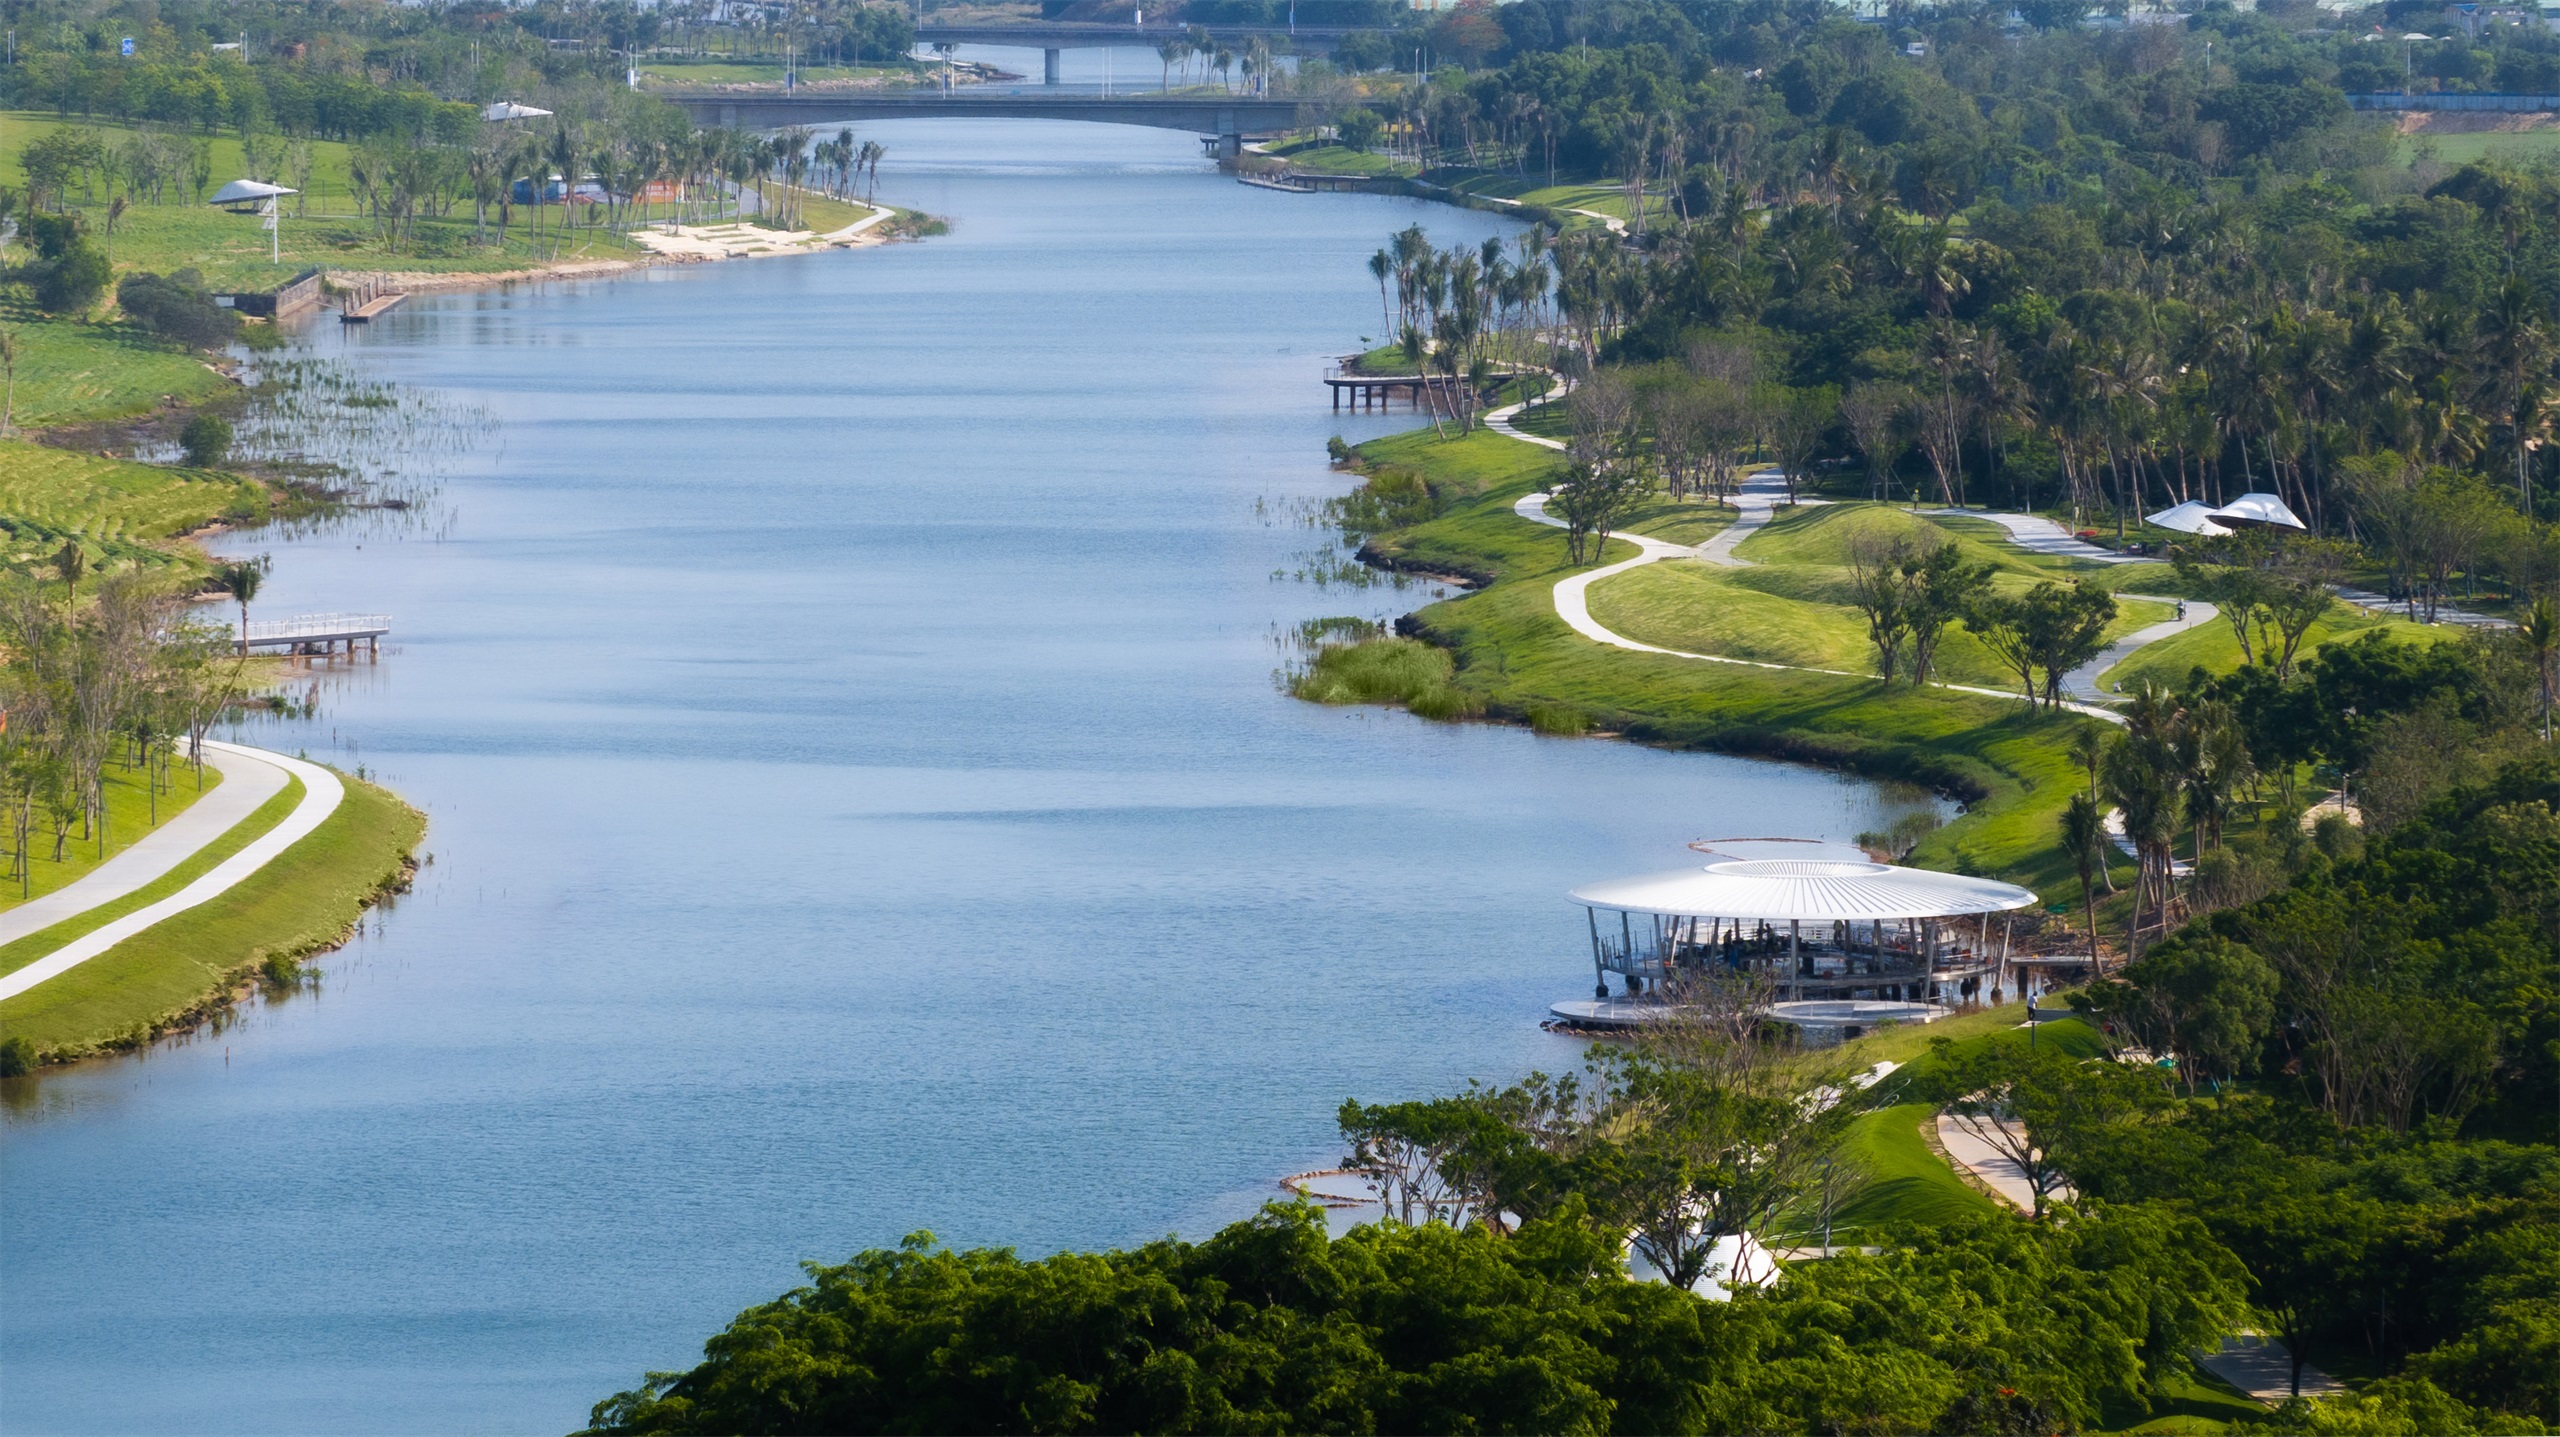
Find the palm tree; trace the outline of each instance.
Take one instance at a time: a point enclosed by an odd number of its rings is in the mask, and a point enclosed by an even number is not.
[[[2107,840],[2098,803],[2088,794],[2073,794],[2060,820],[2063,843],[2083,886],[2093,976],[2099,961],[2096,907],[2097,883],[2106,875],[2105,848]]]
[[[0,391],[0,438],[12,433],[11,417],[14,401],[14,380],[15,368],[21,353],[20,340],[15,330],[0,329],[0,371],[5,371],[5,389]]]
[[[2513,422],[2519,507],[2528,517],[2532,512],[2524,411],[2532,396],[2537,378],[2549,366],[2555,347],[2540,298],[2531,282],[2511,276],[2479,316],[2480,356],[2487,382],[2483,390]]]
[[[239,650],[244,657],[249,650],[248,607],[256,596],[263,578],[264,566],[260,561],[243,559],[222,566],[216,570],[216,581],[227,591],[233,595],[239,607],[241,624]]]
[[[85,554],[76,540],[68,540],[52,561],[57,574],[66,585],[66,618],[76,604],[76,589],[87,568]]]
[[[566,227],[570,194],[576,183],[575,172],[580,153],[576,138],[565,123],[556,129],[549,148],[549,158],[558,169],[563,187],[563,220],[555,229],[555,254],[557,245],[556,238],[559,232]],[[537,190],[537,217],[541,195]]]
[[[1389,250],[1382,248],[1373,253],[1368,262],[1368,270],[1378,282],[1381,290],[1382,316],[1389,331],[1394,328],[1395,321],[1389,302],[1387,281],[1396,271],[1395,257]]]
[[[2137,871],[2128,947],[2128,957],[2139,959],[2141,934],[2146,908],[2165,927],[2172,896],[2172,850],[2183,796],[2177,751],[2187,717],[2170,691],[2147,678],[2139,683],[2126,710],[2126,734],[2109,747],[2103,766],[2105,793],[2122,814],[2125,837],[2135,849]]]
[[[2538,680],[2542,739],[2551,739],[2556,690],[2560,690],[2560,675],[2555,675],[2555,661],[2560,661],[2560,609],[2548,595],[2536,599],[2521,617],[2517,631],[2522,646],[2533,661]]]

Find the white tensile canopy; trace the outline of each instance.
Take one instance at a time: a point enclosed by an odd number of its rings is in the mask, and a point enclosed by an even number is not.
[[[240,204],[267,200],[297,193],[294,189],[249,179],[239,179],[226,184],[205,202],[212,204]]]
[[[2214,512],[2214,517],[2225,523],[2261,524],[2303,530],[2308,528],[2276,495],[2262,492],[2245,494]]]
[[[2026,908],[2038,900],[2032,891],[1999,881],[1867,862],[1745,859],[1597,883],[1572,891],[1572,900],[1594,909],[1685,918],[1718,918],[1774,923],[1842,921],[1864,923],[1974,916]]]
[[[2179,532],[2209,537],[2228,535],[2234,531],[2215,521],[2215,510],[2201,501],[2191,500],[2164,511],[2147,516],[2146,523]]]
[[[2242,526],[2271,526],[2303,530],[2308,528],[2276,495],[2254,491],[2218,508],[2192,500],[2147,517],[2147,523],[2170,530],[2209,537],[2227,535]]]
[[[483,119],[492,122],[548,117],[552,115],[551,111],[510,101],[499,101],[486,106],[483,111]]]

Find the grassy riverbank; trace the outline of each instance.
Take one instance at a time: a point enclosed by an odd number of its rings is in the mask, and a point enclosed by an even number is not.
[[[0,1005],[0,1039],[25,1037],[48,1062],[139,1046],[159,1034],[188,1027],[228,1005],[251,984],[288,972],[300,959],[341,943],[371,905],[406,888],[413,867],[411,855],[424,830],[424,816],[381,787],[345,776],[345,799],[319,828],[235,887]],[[89,928],[37,935],[51,946],[174,892],[284,818],[304,791],[298,780],[223,840],[122,904],[82,918]],[[27,960],[0,949],[0,966]]]
[[[1561,531],[1519,517],[1513,503],[1554,479],[1562,457],[1489,431],[1443,437],[1422,429],[1360,445],[1357,461],[1380,486],[1429,495],[1391,508],[1405,523],[1370,535],[1361,553],[1378,565],[1462,577],[1476,590],[1416,612],[1402,626],[1412,636],[1319,655],[1299,692],[1330,702],[1403,702],[1429,717],[1512,719],[1549,734],[1608,733],[1665,745],[1798,760],[1919,784],[1964,800],[1967,811],[1913,852],[1918,865],[2003,877],[2036,889],[2050,904],[2076,904],[2080,886],[2058,843],[2058,813],[2086,778],[2066,755],[2069,734],[2091,720],[1990,695],[1886,684],[1869,677],[1864,624],[1847,595],[1846,553],[1858,537],[1891,534],[1956,544],[2009,591],[2049,579],[2081,579],[2122,594],[2110,640],[2168,618],[2170,604],[2129,595],[2179,596],[2185,587],[2167,563],[2106,564],[2025,553],[2003,542],[1988,521],[1853,501],[1787,510],[1737,548],[1750,568],[1669,562],[1640,567],[1590,586],[1586,602],[1598,623],[1641,643],[1791,668],[1778,670],[1613,649],[1572,633],[1554,612],[1554,584],[1572,575]],[[2229,625],[2214,622],[2133,657],[2104,678],[2183,680],[2194,666],[2225,673],[2241,662]],[[1658,499],[1628,529],[1693,544],[1723,527],[1725,510]],[[1944,641],[1940,677],[1949,682],[2007,691],[2017,680],[1961,628]],[[2335,606],[2304,649],[2384,626],[2413,641],[2440,642],[2452,634]],[[1634,557],[1633,547],[1613,540],[1600,564]]]
[[[1552,586],[1570,574],[1562,532],[1518,517],[1513,502],[1547,483],[1561,461],[1554,453],[1482,430],[1444,439],[1424,430],[1373,441],[1357,451],[1372,471],[1401,470],[1423,477],[1433,494],[1432,517],[1374,536],[1366,551],[1379,562],[1466,576],[1479,590],[1420,610],[1405,627],[1446,650],[1448,689],[1466,702],[1453,710],[1529,722],[1546,732],[1603,731],[1669,746],[1811,761],[1874,776],[1907,780],[1965,798],[1968,812],[1925,842],[1914,860],[1931,866],[1999,875],[2045,890],[2077,888],[2053,836],[2056,814],[2080,781],[2063,748],[2069,730],[2085,720],[2030,710],[2013,700],[1881,684],[1874,679],[1752,669],[1607,648],[1572,633],[1555,614]],[[1827,617],[1802,598],[1767,592],[1789,572],[1783,552],[1808,532],[1809,519],[1746,541],[1777,549],[1753,593],[1803,613],[1767,615],[1773,624]],[[1606,583],[1592,592],[1595,611],[1621,604]],[[1633,557],[1633,547],[1613,541],[1603,562]],[[1721,575],[1673,581],[1731,585]]]
[[[13,440],[0,442],[0,561],[18,569],[48,561],[66,541],[77,540],[94,563],[203,564],[200,553],[180,540],[218,521],[253,522],[269,515],[272,496],[260,482],[233,473],[121,461]]]

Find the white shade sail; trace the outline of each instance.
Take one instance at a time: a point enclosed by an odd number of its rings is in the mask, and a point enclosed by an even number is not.
[[[2146,523],[2179,532],[2209,537],[2226,535],[2234,531],[2215,521],[2215,511],[2201,501],[2191,500],[2164,511],[2147,516]]]
[[[2275,495],[2261,492],[2245,494],[2212,513],[2216,519],[2228,523],[2264,524],[2302,530],[2308,527]]]
[[[553,115],[551,111],[510,101],[499,101],[486,106],[483,111],[483,120],[492,122],[547,117]]]
[[[2034,892],[1999,881],[1865,862],[1748,859],[1601,882],[1573,890],[1572,899],[1591,908],[1680,917],[1708,917],[1774,922],[1886,921],[1967,916],[2015,910],[2037,902]]]
[[[207,204],[232,204],[264,200],[297,193],[294,189],[249,179],[239,179],[228,183],[208,198]]]

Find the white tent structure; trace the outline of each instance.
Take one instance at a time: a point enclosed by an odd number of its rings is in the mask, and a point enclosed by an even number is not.
[[[2307,526],[2275,494],[2256,492],[2243,495],[2215,512],[2216,519],[2226,524],[2257,525],[2307,530]]]
[[[499,101],[486,106],[482,113],[484,121],[502,122],[550,117],[554,112],[512,101]]]
[[[2215,521],[2213,508],[2201,501],[2191,500],[2167,510],[2146,516],[2146,523],[2178,532],[2210,537],[2223,536],[2235,531]]]
[[[1825,859],[1741,859],[1585,885],[1569,896],[1586,908],[1596,977],[1593,1001],[1554,1004],[1553,1017],[1572,1027],[1624,1028],[1675,1015],[1681,982],[1724,971],[1761,974],[1788,1001],[1772,1004],[1770,1016],[1843,1035],[1874,1021],[1925,1021],[1946,1014],[1939,1001],[2002,986],[2009,957],[2005,915],[2036,903],[2034,892],[1995,880],[1860,861]],[[1609,992],[1612,973],[1624,979],[1623,997]]]
[[[280,210],[277,202],[281,197],[298,193],[296,189],[245,178],[229,182],[207,199],[207,203],[228,207],[239,213],[256,213],[262,217],[262,227],[271,235],[271,262],[280,262]]]
[[[2256,492],[2243,495],[2223,507],[2214,507],[2192,500],[2147,517],[2147,523],[2170,530],[2208,537],[2226,535],[2249,527],[2271,527],[2304,530],[2308,528],[2275,494]]]
[[[219,205],[239,205],[270,201],[276,198],[297,193],[294,189],[250,179],[239,179],[228,183],[208,198],[207,203]]]

